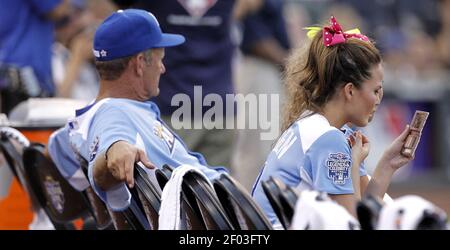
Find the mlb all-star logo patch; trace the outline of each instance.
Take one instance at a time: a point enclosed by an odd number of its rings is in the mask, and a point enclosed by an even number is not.
[[[89,160],[90,162],[94,160],[96,156],[98,150],[99,144],[99,139],[97,135],[94,139],[94,140],[90,146],[89,149],[90,154],[89,155]]]
[[[217,0],[177,0],[192,17],[200,18],[211,8],[216,4]]]
[[[351,159],[349,155],[347,154],[342,153],[338,152],[338,153],[330,153],[326,162],[326,165],[328,169],[328,178],[332,179],[335,184],[339,185],[343,185],[345,184],[347,179],[349,179],[350,175],[349,173],[351,165]]]
[[[159,121],[155,121],[154,123],[153,130],[154,134],[161,139],[165,143],[168,148],[170,153],[172,154],[173,152],[175,142],[175,138],[171,131],[167,128],[160,122]]]

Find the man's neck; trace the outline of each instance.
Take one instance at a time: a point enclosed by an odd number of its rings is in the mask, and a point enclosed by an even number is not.
[[[138,100],[138,98],[137,97],[128,84],[125,80],[119,78],[119,79],[111,81],[105,80],[101,80],[100,82],[100,86],[96,101],[99,101],[106,98],[122,98],[134,100]]]

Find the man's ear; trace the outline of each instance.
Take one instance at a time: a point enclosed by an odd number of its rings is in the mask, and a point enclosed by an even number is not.
[[[353,83],[349,82],[344,85],[342,90],[345,97],[348,100],[352,99],[354,95],[356,90],[356,86]]]
[[[145,62],[144,54],[143,53],[139,53],[135,58],[134,63],[135,64],[134,66],[136,74],[140,77],[143,76],[144,72]]]

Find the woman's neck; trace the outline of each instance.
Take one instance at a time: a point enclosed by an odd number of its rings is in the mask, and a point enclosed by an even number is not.
[[[347,121],[346,122],[343,106],[338,102],[334,100],[330,100],[324,107],[321,113],[320,111],[320,115],[321,114],[327,119],[331,126],[333,126],[339,129],[345,125]]]

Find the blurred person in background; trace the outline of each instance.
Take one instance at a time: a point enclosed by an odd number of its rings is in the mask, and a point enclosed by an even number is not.
[[[57,87],[57,97],[80,99],[90,101],[94,99],[98,91],[98,77],[93,63],[94,57],[92,51],[92,44],[93,34],[95,30],[96,22],[95,18],[87,7],[85,1],[81,0],[70,0],[70,17],[66,23],[56,28],[56,41],[53,46],[53,50],[52,65],[54,81]]]
[[[439,8],[441,20],[441,27],[440,31],[437,36],[438,54],[440,60],[443,64],[445,66],[446,70],[450,70],[450,14],[450,0],[442,0],[438,2],[440,3]]]
[[[0,75],[1,113],[8,113],[19,103],[31,97],[43,97],[54,96],[56,91],[52,78],[51,67],[51,49],[54,39],[54,26],[66,22],[68,15],[68,0],[19,0],[15,1],[5,0],[0,0]]]
[[[19,0],[15,1],[5,0],[0,0],[0,88],[1,112],[8,114],[16,105],[30,97],[45,97],[54,96],[56,91],[52,78],[51,67],[51,49],[54,39],[54,26],[67,21],[69,9],[68,0]],[[29,226],[30,229],[53,229],[53,226],[43,211],[32,207],[34,214],[33,220]]]
[[[100,22],[117,9],[117,6],[109,0],[70,0],[70,15],[66,22],[56,27],[56,40],[53,46],[53,55],[52,60],[53,78],[57,88],[57,97],[70,98],[88,101],[92,101],[96,97],[99,86],[99,79],[94,64],[94,57],[92,51],[92,43],[94,31]]]
[[[277,94],[278,102],[278,107],[283,98],[281,76],[281,71],[284,66],[284,61],[290,48],[290,41],[287,33],[285,20],[283,13],[284,1],[280,0],[265,0],[261,2],[261,7],[255,12],[249,14],[243,18],[241,22],[242,34],[242,40],[240,47],[243,55],[240,59],[236,68],[236,87],[237,93],[246,95],[251,94],[259,95],[264,94],[268,95],[273,94]],[[233,172],[237,179],[249,190],[250,190],[265,159],[271,148],[274,138],[271,140],[262,140],[260,136],[263,131],[261,128],[248,128],[238,130],[238,135],[235,152],[233,159]],[[246,110],[238,114],[238,119],[245,119],[248,125],[251,113],[258,112],[255,110]],[[273,103],[268,99],[266,110],[270,111],[270,106],[277,105],[277,103]],[[278,120],[271,119],[271,121],[279,123]],[[269,118],[274,114],[266,114]],[[275,125],[279,128],[280,124]]]
[[[440,56],[439,47],[436,41],[440,30],[442,30],[440,16],[445,14],[444,8],[440,8],[440,3],[445,2],[436,0],[427,1],[415,0],[393,0],[389,1],[381,0],[365,2],[353,0],[338,0],[334,2],[338,5],[345,5],[353,8],[363,19],[370,36],[373,36],[378,42],[378,46],[383,54],[386,67],[386,88],[394,87],[391,83],[398,83],[395,87],[426,85],[430,86],[442,84],[446,77],[443,66],[439,59]]]

